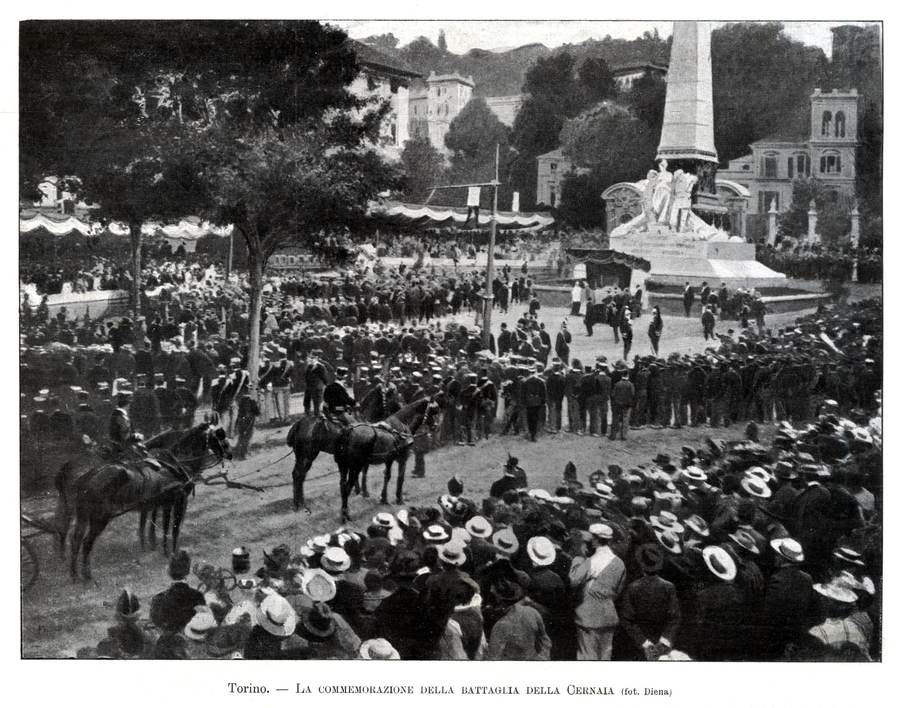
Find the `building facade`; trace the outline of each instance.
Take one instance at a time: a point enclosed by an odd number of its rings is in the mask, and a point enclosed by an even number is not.
[[[414,86],[409,101],[409,111],[412,121],[412,136],[428,137],[432,145],[445,154],[449,152],[444,143],[444,139],[449,129],[450,124],[472,97],[475,85],[471,77],[463,77],[457,73],[441,75],[431,72],[423,85],[419,82]]]
[[[410,138],[410,83],[421,76],[402,61],[396,59],[373,47],[351,40],[360,71],[348,89],[355,95],[364,98],[377,98],[387,100],[390,105],[389,114],[383,122],[380,148],[389,159],[398,160],[405,142]]]
[[[793,191],[793,180],[799,177],[814,177],[821,181],[836,201],[848,205],[855,201],[856,155],[858,145],[858,92],[855,88],[846,91],[836,90],[826,93],[817,88],[810,98],[809,132],[807,136],[801,137],[787,132],[751,143],[751,153],[730,161],[727,168],[718,170],[718,177],[736,182],[750,191],[749,214],[766,214],[773,203],[777,211],[782,212],[790,208]]]
[[[668,69],[665,65],[650,62],[644,63],[621,65],[612,68],[611,72],[620,92],[627,92],[632,89],[634,82],[648,74],[660,79],[665,80],[667,75]]]
[[[523,93],[517,95],[485,97],[485,102],[491,110],[503,124],[512,127],[516,117],[526,97]]]

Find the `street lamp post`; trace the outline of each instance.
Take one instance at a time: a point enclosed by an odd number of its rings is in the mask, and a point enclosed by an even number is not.
[[[484,300],[483,327],[482,339],[484,348],[490,350],[491,320],[494,296],[492,287],[494,278],[494,255],[496,236],[499,182],[499,143],[496,147],[495,162],[495,176],[491,184],[493,188],[493,195],[489,244],[487,260],[487,267]]]

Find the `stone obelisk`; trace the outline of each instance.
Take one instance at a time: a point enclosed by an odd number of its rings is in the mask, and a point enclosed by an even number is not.
[[[727,211],[716,199],[715,176],[718,160],[714,139],[711,50],[711,27],[709,22],[675,21],[667,82],[664,118],[660,142],[657,152],[657,160],[667,159],[669,171],[680,169],[696,175],[698,179],[692,201],[694,210],[710,223],[718,221],[717,217]]]

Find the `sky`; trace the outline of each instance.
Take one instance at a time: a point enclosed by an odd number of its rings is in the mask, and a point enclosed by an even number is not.
[[[365,20],[361,21],[332,21],[346,30],[352,38],[361,39],[371,35],[393,33],[403,45],[423,34],[435,43],[440,29],[444,29],[449,50],[460,55],[474,48],[489,49],[507,49],[531,43],[542,43],[551,48],[567,43],[578,43],[590,38],[602,39],[608,34],[615,38],[633,39],[655,28],[663,38],[672,32],[672,21],[521,21],[507,20],[485,21],[433,20]],[[838,24],[863,24],[865,23],[821,22],[784,22],[786,33],[793,38],[822,48],[830,58],[831,52],[831,34],[829,28]]]

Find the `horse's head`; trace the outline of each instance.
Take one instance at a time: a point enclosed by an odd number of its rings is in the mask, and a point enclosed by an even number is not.
[[[215,458],[213,463],[220,463],[227,459],[231,459],[232,455],[225,431],[220,426],[204,422],[188,431],[176,445],[172,452],[178,458],[187,464],[195,463],[197,467],[205,466],[206,459],[211,455]]]

